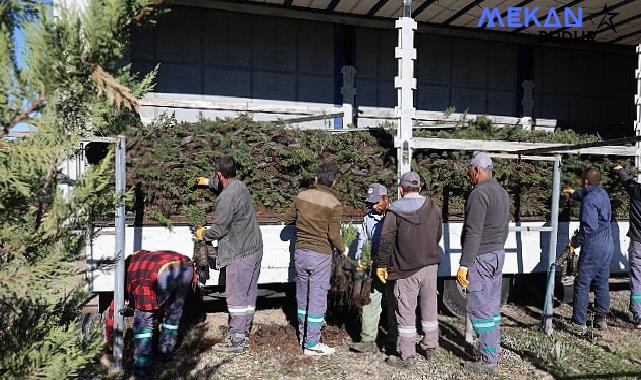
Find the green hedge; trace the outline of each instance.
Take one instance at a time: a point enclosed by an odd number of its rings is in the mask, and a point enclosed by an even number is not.
[[[230,154],[240,165],[240,175],[253,196],[260,219],[272,219],[285,209],[300,190],[311,185],[316,168],[320,162],[333,161],[340,168],[337,188],[346,206],[346,218],[357,218],[363,214],[363,198],[370,182],[379,182],[388,186],[391,193],[395,193],[396,161],[392,132],[383,130],[339,133],[318,130],[305,131],[239,117],[241,118],[178,124],[171,128],[158,131],[144,138],[129,151],[128,185],[139,188],[138,197],[142,196],[146,217],[159,222],[182,221],[196,224],[203,223],[207,213],[213,210],[215,198],[209,191],[194,188],[196,177],[211,175],[213,162],[220,157]],[[415,152],[413,166],[425,181],[425,193],[436,199],[453,219],[461,218],[466,193],[469,189],[464,163],[469,153],[421,150]],[[514,218],[548,218],[552,172],[551,163],[496,159],[495,176],[509,191],[514,202]],[[570,131],[561,131],[553,134],[525,131],[519,128],[494,128],[486,121],[445,132],[418,132],[419,136],[549,143],[577,143],[599,140],[598,136],[577,134]],[[607,174],[614,163],[602,157],[566,156],[563,161],[562,185],[578,186],[581,171],[593,165]],[[628,199],[611,176],[604,174],[603,185],[610,192],[616,216],[625,217]],[[577,206],[561,196],[562,220],[577,213]]]

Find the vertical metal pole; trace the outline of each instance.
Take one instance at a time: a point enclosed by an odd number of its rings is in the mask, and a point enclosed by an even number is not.
[[[550,269],[556,261],[556,254],[558,227],[561,170],[560,171],[561,156],[556,153],[554,162],[553,175],[552,202],[551,207],[550,222],[552,230],[550,233],[548,257],[548,283],[550,284],[546,291],[546,307],[544,311],[544,319],[545,321],[544,330],[547,335],[553,334],[553,314],[554,274]]]
[[[345,129],[350,125],[354,125],[354,99],[356,94],[355,81],[355,66],[343,66],[341,71],[343,75],[343,85],[341,88],[341,93],[343,96],[343,123],[342,128]]]
[[[411,170],[412,150],[412,127],[415,110],[413,104],[413,92],[416,87],[416,80],[414,77],[414,61],[416,58],[416,50],[414,47],[414,32],[417,28],[417,23],[411,18],[411,0],[403,0],[404,7],[403,16],[396,21],[395,26],[398,30],[398,45],[395,52],[395,56],[398,61],[398,74],[395,78],[395,87],[397,90],[397,106],[395,110],[399,121],[395,142],[395,146],[398,151],[398,172],[399,176],[406,172]]]
[[[125,211],[124,196],[126,185],[126,148],[125,137],[119,135],[116,139],[115,170],[116,205],[115,212],[115,231],[116,235],[115,244],[115,275],[114,298],[115,303],[114,318],[114,328],[113,351],[114,361],[113,370],[119,371],[122,369],[123,347],[124,323],[124,317],[121,312],[124,308],[125,250]]]
[[[635,97],[636,113],[636,118],[634,126],[636,136],[641,135],[641,43],[636,48],[637,57],[638,61],[638,66],[635,75],[637,83],[637,92]],[[637,169],[637,181],[641,181],[641,170],[639,169],[641,166],[641,142],[636,142],[636,148],[635,165]]]

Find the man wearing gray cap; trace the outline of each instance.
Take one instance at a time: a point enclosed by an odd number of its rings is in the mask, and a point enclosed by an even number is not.
[[[400,357],[392,356],[388,358],[387,364],[402,368],[412,367],[416,361],[416,309],[419,302],[421,313],[421,325],[424,336],[419,345],[428,360],[434,355],[438,347],[437,292],[437,271],[440,260],[440,250],[438,246],[442,233],[442,217],[440,207],[429,198],[420,195],[421,183],[419,175],[415,172],[407,172],[401,176],[399,190],[402,198],[392,204],[386,216],[382,232],[379,253],[375,261],[378,277],[384,283],[388,280],[395,280],[393,289],[398,336],[397,347]]]
[[[386,212],[389,205],[389,199],[386,187],[378,183],[372,183],[369,187],[365,202],[370,209],[364,218],[359,235],[357,247],[354,258],[359,261],[364,246],[368,241],[371,242],[371,259],[373,260],[377,255],[379,251],[379,245],[382,227]],[[381,282],[375,277],[372,282],[372,291],[370,295],[370,303],[363,306],[361,313],[361,341],[355,343],[350,347],[352,351],[359,352],[376,352],[377,347],[375,342],[378,332],[379,323],[382,310],[382,301],[384,296],[389,300],[386,290],[386,285]],[[388,342],[395,340],[395,335],[393,331],[395,325],[394,320],[393,308],[388,307],[387,309],[392,311],[391,318],[387,318],[388,327],[387,330],[387,338]]]
[[[486,152],[474,152],[472,159],[467,163],[467,176],[474,187],[469,195],[465,205],[465,217],[462,235],[462,246],[463,250],[457,275],[457,282],[462,288],[467,289],[467,311],[470,317],[474,331],[478,334],[480,361],[465,366],[474,372],[495,373],[500,357],[500,305],[502,282],[502,270],[505,256],[504,247],[508,234],[510,207],[509,195],[492,176],[492,160]]]

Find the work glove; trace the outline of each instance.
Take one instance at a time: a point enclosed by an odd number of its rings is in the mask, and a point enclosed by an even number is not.
[[[195,236],[197,240],[201,241],[204,240],[204,236],[203,235],[207,228],[203,226],[200,226],[195,232]]]
[[[344,257],[348,257],[349,252],[349,248],[346,247],[342,253],[342,254]]]
[[[567,245],[566,249],[570,254],[574,253],[574,251],[577,247],[573,241],[571,240],[570,240]]]
[[[564,193],[571,195],[573,195],[575,191],[576,190],[570,187],[566,187],[561,191]]]
[[[209,184],[209,179],[205,177],[200,176],[199,178],[198,176],[198,186],[208,186]]]
[[[382,283],[386,283],[388,276],[387,268],[381,267],[380,267],[376,269],[376,275]]]
[[[624,168],[620,165],[618,165],[616,166],[612,169],[616,172],[617,172],[622,169]]]
[[[367,270],[367,265],[363,262],[364,261],[359,259],[356,266],[357,271],[365,271],[366,268]]]
[[[457,282],[462,289],[467,289],[468,285],[469,287],[469,282],[467,278],[468,276],[468,268],[464,266],[460,266],[457,272]]]

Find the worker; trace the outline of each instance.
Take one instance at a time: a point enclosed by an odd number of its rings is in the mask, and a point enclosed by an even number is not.
[[[573,198],[581,201],[579,220],[580,224],[578,229],[568,243],[566,250],[573,252],[576,248],[581,247],[574,287],[573,314],[569,330],[577,334],[584,334],[587,330],[586,323],[590,289],[594,286],[596,314],[594,324],[599,329],[607,328],[606,316],[609,311],[609,282],[610,264],[614,249],[610,224],[612,216],[610,199],[607,193],[600,185],[600,172],[594,168],[590,168],[582,174],[582,185],[583,189],[576,191],[567,188],[563,191],[572,194]]]
[[[629,260],[630,294],[630,304],[629,308],[633,316],[633,322],[636,328],[641,328],[641,184],[629,177],[627,172],[622,166],[618,165],[613,168],[620,180],[624,188],[630,196],[629,223],[629,228],[627,236],[630,238],[630,244],[628,252]]]
[[[321,328],[327,308],[327,295],[330,285],[333,248],[341,254],[348,255],[340,233],[343,208],[334,189],[337,173],[337,167],[330,163],[324,163],[318,169],[314,188],[300,192],[283,217],[283,221],[287,224],[296,223],[295,261],[296,275],[296,292],[299,329],[299,338],[305,355],[314,356],[331,355],[336,349],[321,342]]]
[[[500,356],[500,306],[502,283],[502,273],[505,255],[504,247],[508,234],[510,207],[510,199],[508,193],[493,177],[493,162],[486,152],[475,152],[467,165],[467,175],[473,187],[466,201],[464,209],[464,221],[462,235],[462,254],[457,275],[457,284],[467,292],[467,311],[474,330],[478,336],[479,361],[466,363],[466,369],[474,373],[496,374]]]
[[[133,372],[136,379],[147,379],[151,374],[151,365],[154,318],[159,315],[163,315],[158,344],[159,358],[166,361],[169,355],[173,352],[177,341],[179,326],[186,298],[190,291],[196,287],[196,281],[193,264],[188,257],[173,251],[152,251],[140,250],[129,256],[125,261],[125,298],[128,308],[133,308],[133,323],[134,355]],[[113,300],[108,310],[105,333],[107,338],[111,339],[114,329],[113,324],[114,304]]]
[[[387,325],[387,346],[396,340],[395,328],[396,324],[393,305],[393,300],[391,296],[393,292],[389,291],[390,287],[380,281],[377,277],[373,275],[372,282],[372,290],[370,294],[370,303],[363,306],[361,313],[361,328],[360,341],[351,345],[351,350],[360,353],[370,353],[378,351],[375,341],[378,335],[379,325],[382,310],[383,298],[388,305]],[[379,243],[384,219],[390,203],[387,188],[379,183],[373,183],[369,186],[365,202],[369,210],[365,216],[360,230],[354,258],[360,260],[363,247],[369,240],[371,244],[371,260],[375,259],[379,251]]]
[[[379,253],[375,260],[377,268],[377,275],[381,282],[394,281],[393,289],[397,327],[398,331],[397,350],[400,356],[388,356],[387,363],[391,366],[402,368],[410,368],[416,364],[416,309],[420,306],[421,325],[424,336],[420,342],[420,347],[428,360],[433,357],[439,346],[438,340],[439,332],[437,313],[437,273],[440,260],[440,250],[438,245],[442,234],[442,210],[432,199],[420,195],[421,185],[420,177],[416,172],[410,171],[401,176],[399,190],[401,198],[390,206],[382,229]]]
[[[220,277],[225,286],[226,301],[229,314],[229,333],[225,340],[211,347],[214,352],[233,353],[243,353],[249,349],[249,336],[251,331],[255,309],[257,293],[257,284],[260,272],[263,250],[262,236],[255,212],[252,198],[243,182],[238,179],[236,164],[232,158],[225,157],[217,160],[214,177],[209,181],[201,177],[199,181],[199,185],[206,185],[208,181],[210,187],[220,192],[217,199],[213,223],[207,228],[201,227],[196,230],[196,239],[205,241],[218,240],[218,254],[216,258],[216,268],[221,270]]]

